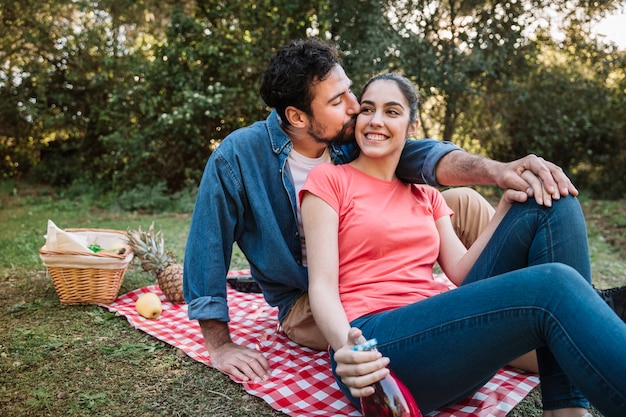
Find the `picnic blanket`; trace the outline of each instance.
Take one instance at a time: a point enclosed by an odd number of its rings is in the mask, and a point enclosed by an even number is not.
[[[328,353],[316,351],[296,344],[278,329],[277,310],[266,303],[261,294],[239,292],[228,288],[228,300],[231,320],[230,325],[231,335],[235,343],[254,348],[263,352],[271,367],[272,373],[269,381],[260,383],[238,381],[248,393],[262,399],[273,408],[293,417],[316,416],[332,417],[340,415],[347,416],[361,416],[360,412],[347,400],[339,389],[331,373]],[[180,349],[193,359],[211,367],[211,360],[205,348],[198,323],[187,318],[187,305],[168,303],[157,285],[137,289],[119,297],[111,305],[102,305],[111,311],[124,315],[132,326]],[[428,414],[437,417],[504,417],[540,382],[536,376],[516,372],[511,368],[503,368],[473,396],[453,406]],[[163,304],[162,314],[155,320],[144,319],[135,311],[135,303],[138,297],[147,292],[153,292],[159,295]],[[231,275],[245,273],[249,271],[232,271]]]

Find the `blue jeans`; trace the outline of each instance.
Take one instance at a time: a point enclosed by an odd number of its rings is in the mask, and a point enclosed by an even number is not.
[[[592,286],[585,222],[577,198],[567,197],[553,203],[553,208],[543,208],[532,201],[512,206],[466,279],[459,288],[401,308],[359,318],[351,324],[361,329],[367,338],[377,337],[379,351],[391,359],[390,368],[409,388],[423,413],[452,404],[476,392],[502,367],[514,359],[537,348],[544,408],[589,407],[587,397],[596,408],[607,416],[623,416],[626,405],[626,325],[596,293]],[[358,408],[358,402],[335,374],[341,389]]]

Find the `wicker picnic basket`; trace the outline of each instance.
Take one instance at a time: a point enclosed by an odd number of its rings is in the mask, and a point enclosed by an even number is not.
[[[101,251],[96,253],[62,250],[51,250],[44,245],[39,251],[40,256],[50,275],[61,303],[65,305],[80,304],[109,304],[115,300],[122,283],[125,272],[134,255],[131,247],[125,247],[123,253]],[[66,229],[65,232],[75,233],[85,238],[92,243],[96,243],[105,248],[121,243],[126,246],[127,240],[125,231],[102,229]]]

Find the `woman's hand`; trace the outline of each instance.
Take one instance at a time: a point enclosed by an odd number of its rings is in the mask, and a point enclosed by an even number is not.
[[[548,207],[552,207],[552,202],[555,197],[547,191],[541,179],[530,170],[525,170],[520,175],[529,185],[525,192],[513,189],[509,189],[505,190],[500,201],[500,205],[504,205],[508,207],[515,202],[522,202],[526,201],[528,197],[534,197],[538,204]],[[556,199],[561,198],[557,194]]]
[[[566,196],[570,194],[576,196],[578,191],[560,167],[555,164],[535,155],[527,155],[526,157],[504,164],[500,167],[500,171],[496,176],[498,185],[504,189],[511,189],[523,191],[526,186],[527,197],[534,197],[538,204],[549,206],[552,200],[557,200],[562,196]],[[524,199],[516,199],[519,203],[527,200],[519,194],[513,195]]]
[[[337,363],[336,372],[341,378],[341,380],[350,390],[351,394],[355,397],[364,397],[374,394],[374,389],[371,385],[387,376],[390,372],[386,367],[389,363],[389,358],[383,357],[381,353],[377,351],[354,351],[352,348],[358,344],[366,341],[359,328],[351,328],[348,334],[347,343],[342,347],[335,351],[334,358]]]

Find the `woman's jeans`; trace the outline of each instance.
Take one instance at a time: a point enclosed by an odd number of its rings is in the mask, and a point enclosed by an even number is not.
[[[606,416],[623,416],[626,411],[626,325],[596,293],[592,286],[585,222],[577,198],[566,197],[555,201],[552,208],[539,207],[534,201],[514,205],[509,211],[466,279],[459,288],[401,308],[355,319],[351,324],[361,329],[366,338],[377,338],[379,351],[390,359],[390,368],[410,389],[423,413],[452,404],[474,393],[503,366],[527,352],[537,349],[544,409],[589,406],[587,399]],[[338,378],[340,388],[354,404],[358,404]]]

